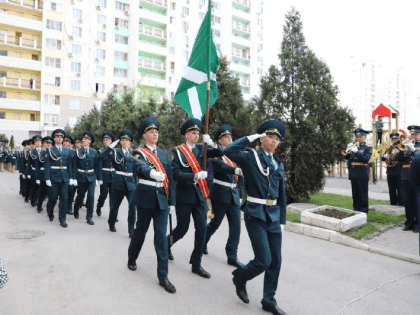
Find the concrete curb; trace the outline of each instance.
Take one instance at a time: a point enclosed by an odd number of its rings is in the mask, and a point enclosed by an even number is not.
[[[359,249],[368,251],[390,257],[413,263],[420,264],[420,256],[416,256],[408,254],[393,251],[381,248],[371,246],[335,231],[325,229],[304,224],[287,221],[287,223],[284,228],[285,231],[287,231],[313,237],[318,238],[329,241],[339,244]]]

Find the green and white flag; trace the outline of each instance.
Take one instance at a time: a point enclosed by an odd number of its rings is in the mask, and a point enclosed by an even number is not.
[[[175,99],[179,106],[185,110],[190,117],[200,119],[204,116],[206,111],[207,89],[207,81],[210,81],[210,98],[209,107],[213,106],[218,97],[218,87],[216,79],[216,74],[219,64],[216,48],[213,39],[211,27],[211,1],[209,1],[209,8],[205,17],[201,25],[196,38],[189,61],[175,95]]]

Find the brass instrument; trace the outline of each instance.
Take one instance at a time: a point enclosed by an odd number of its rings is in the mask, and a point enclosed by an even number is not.
[[[342,154],[345,156],[351,153],[353,148],[355,147],[357,148],[359,146],[359,142],[356,142],[350,146],[345,150],[342,150]]]
[[[389,155],[389,159],[388,157],[385,161],[387,167],[394,167],[397,163],[396,159],[395,161],[396,155],[397,154],[392,154],[392,151],[395,149],[402,150],[403,141],[406,141],[407,137],[407,136],[403,134],[401,135],[400,136],[398,140],[397,140],[393,143],[386,149],[385,153]]]

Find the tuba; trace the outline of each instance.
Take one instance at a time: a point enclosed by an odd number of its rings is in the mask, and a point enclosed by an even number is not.
[[[389,157],[385,162],[387,167],[394,167],[397,163],[395,159],[396,159],[396,154],[392,154],[392,152],[394,149],[403,150],[402,148],[403,142],[407,140],[407,136],[403,134],[401,135],[400,135],[398,140],[397,140],[393,143],[386,149],[385,153],[389,155]]]

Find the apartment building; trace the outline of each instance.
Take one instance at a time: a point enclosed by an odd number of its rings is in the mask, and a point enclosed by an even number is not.
[[[100,107],[108,92],[118,93],[130,87],[137,87],[138,97],[145,100],[153,95],[159,102],[166,98],[173,98],[190,56],[195,37],[208,8],[208,0],[25,0],[0,0],[0,115],[0,133],[9,137],[13,134],[18,142],[36,133],[46,135],[58,127],[74,126],[80,117],[94,106]],[[263,0],[213,0],[212,21],[213,37],[219,54],[227,56],[230,61],[232,73],[238,79],[246,102],[259,92],[259,82],[263,67]]]

